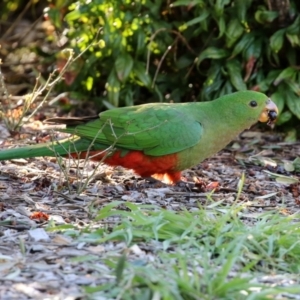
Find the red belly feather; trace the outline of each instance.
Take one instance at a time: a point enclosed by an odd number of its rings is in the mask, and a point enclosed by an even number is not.
[[[105,158],[103,162],[111,166],[122,166],[126,168],[134,170],[138,174],[143,177],[148,177],[150,176],[157,179],[169,184],[173,184],[177,182],[181,179],[181,172],[173,170],[177,162],[177,154],[171,154],[158,157],[145,155],[142,151],[131,151],[126,154],[122,156],[120,151],[115,151],[114,153]],[[77,159],[84,159],[88,156],[92,161],[98,161],[102,160],[106,153],[105,151],[89,151],[91,152],[71,153],[70,156]]]

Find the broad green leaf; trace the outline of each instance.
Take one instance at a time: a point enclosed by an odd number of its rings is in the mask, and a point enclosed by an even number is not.
[[[219,91],[221,87],[224,82],[224,80],[220,77],[222,76],[217,76],[213,79],[209,79],[211,80],[205,82],[202,89],[203,97],[202,95],[203,100],[210,100],[214,98],[216,97],[212,97],[211,94],[212,92]]]
[[[266,79],[268,83],[268,85],[272,84],[274,80],[278,77],[281,72],[281,70],[272,70],[269,72],[268,73],[266,77]]]
[[[107,81],[106,88],[108,95],[108,100],[113,106],[118,107],[119,105],[119,100],[120,86],[121,88],[120,82],[117,77],[114,68],[110,73],[110,74]]]
[[[232,93],[234,90],[232,85],[230,81],[228,81],[230,80],[226,81],[222,88],[220,90],[218,95],[216,96],[220,97],[224,95],[226,95]]]
[[[48,15],[51,20],[51,22],[56,28],[60,29],[62,27],[61,12],[58,8],[54,7],[52,8],[47,11]]]
[[[184,69],[190,66],[193,62],[192,58],[189,57],[185,55],[184,55],[180,57],[176,60],[176,66],[180,71],[180,69]]]
[[[287,176],[275,173],[266,170],[262,170],[266,173],[274,177],[275,177],[276,182],[287,185],[293,184],[299,182],[299,180],[297,178],[289,176]]]
[[[164,100],[165,100],[163,95],[161,91],[156,84],[154,87],[155,94],[157,97],[159,101],[160,102],[164,102]]]
[[[279,112],[280,113],[281,113],[284,107],[285,103],[285,98],[283,94],[279,91],[277,91],[270,96],[270,97],[275,104],[277,105]]]
[[[210,100],[214,98],[215,98],[212,93],[216,91],[219,91],[224,81],[221,75],[221,69],[222,65],[220,62],[214,61],[211,65],[211,66],[207,74],[207,77],[203,85],[203,87],[201,91],[201,100]]]
[[[222,16],[224,12],[224,6],[228,5],[229,3],[230,5],[231,0],[217,0],[215,5],[214,8],[215,12],[217,16],[218,17]]]
[[[131,56],[127,53],[123,53],[121,54],[120,54],[115,62],[115,68],[117,75],[118,79],[123,83],[126,81],[132,69],[133,65],[133,60]]]
[[[287,32],[286,36],[292,46],[293,47],[300,46],[300,39],[299,34],[288,34]]]
[[[292,67],[288,67],[282,71],[278,76],[274,82],[274,85],[278,85],[281,81],[285,79],[289,79],[293,78],[293,77],[297,72],[298,71],[294,68]]]
[[[259,58],[261,55],[262,50],[263,42],[261,38],[256,38],[243,52],[244,56],[246,60],[247,61],[252,58]]]
[[[243,80],[241,72],[242,72],[241,65],[239,61],[237,60],[231,60],[226,63],[226,68],[227,68],[231,83],[237,90],[245,90],[248,88]]]
[[[198,65],[205,59],[220,59],[228,56],[228,54],[229,54],[227,50],[214,47],[208,47],[202,52],[201,53],[198,57],[197,64]]]
[[[298,96],[294,93],[290,91],[286,93],[286,102],[289,109],[299,120],[300,118],[300,97]]]
[[[252,2],[252,0],[235,0],[234,3],[235,8],[236,6],[237,15],[240,21],[245,22],[246,17],[246,13]]]
[[[274,64],[275,61],[275,65],[278,66],[280,65],[280,61],[279,56],[278,54],[271,51],[270,47],[268,47],[270,50],[271,56],[274,61],[270,60],[271,64]]]
[[[300,33],[300,16],[298,15],[299,16],[295,19],[294,23],[287,28],[287,33],[291,35],[296,35]]]
[[[125,92],[124,101],[125,99],[126,106],[130,106],[134,105],[134,98],[133,91],[132,89],[128,87],[127,89],[126,87],[127,91]]]
[[[273,52],[278,53],[281,49],[283,45],[284,39],[285,29],[281,29],[274,33],[270,38],[270,46]]]
[[[146,40],[146,36],[145,32],[142,31],[142,30],[139,30],[138,34],[137,32],[137,46],[136,50],[137,54],[142,54],[145,50],[147,47],[145,42]]]
[[[231,58],[235,57],[237,55],[248,48],[251,44],[252,43],[254,42],[255,38],[253,34],[251,33],[246,33],[248,34],[244,34],[241,39],[237,42],[234,48],[230,57]]]
[[[65,20],[68,22],[72,21],[77,20],[81,17],[82,17],[82,14],[80,10],[76,9],[77,10],[74,10],[69,13],[65,16]]]
[[[134,64],[133,69],[133,73],[138,79],[140,81],[139,84],[145,86],[149,88],[151,87],[151,79],[149,75],[149,74],[146,73],[146,66],[145,64],[141,62],[135,61]]]
[[[270,23],[278,17],[278,12],[276,11],[259,10],[255,12],[255,18],[257,22],[262,24],[269,23]]]
[[[202,12],[201,10],[201,15],[185,23],[186,26],[188,27],[196,24],[201,22],[206,19],[209,15],[209,11],[207,10],[203,10]]]
[[[294,167],[297,172],[299,172],[300,170],[300,157],[297,157],[293,162]]]
[[[226,30],[226,25],[224,17],[222,17],[224,16],[220,17],[217,21],[219,29],[219,33],[218,38],[222,37],[224,34]]]
[[[292,177],[284,176],[286,177],[277,177],[275,178],[276,182],[281,184],[288,185],[294,184],[299,182],[296,178]]]
[[[279,114],[278,120],[277,118],[276,123],[276,125],[280,126],[281,125],[291,120],[293,116],[293,115],[290,111],[286,110]]]
[[[289,161],[284,161],[284,168],[287,172],[291,172],[295,171],[295,167],[293,163]]]
[[[234,43],[238,40],[243,33],[244,31],[244,27],[243,27],[238,19],[237,19],[234,18],[230,20],[229,23],[226,28],[226,46],[229,48],[231,48]]]
[[[285,84],[297,95],[300,96],[300,86],[299,84],[294,81],[296,80],[291,79],[289,80],[285,80]]]

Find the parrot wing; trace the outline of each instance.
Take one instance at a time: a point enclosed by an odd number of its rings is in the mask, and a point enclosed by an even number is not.
[[[160,104],[157,105],[153,104],[110,110],[100,113],[99,119],[93,121],[89,121],[82,125],[72,126],[68,126],[64,131],[101,144],[110,145],[127,150],[139,150],[148,155],[157,156],[165,155],[175,153],[191,147],[199,142],[203,133],[203,128],[201,124],[178,106],[176,107],[171,104]]]

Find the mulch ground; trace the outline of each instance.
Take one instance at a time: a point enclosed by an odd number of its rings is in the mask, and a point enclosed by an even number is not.
[[[106,223],[93,221],[98,211],[112,201],[131,202],[138,204],[154,204],[166,209],[178,211],[183,209],[196,210],[208,203],[206,195],[215,189],[211,199],[215,201],[224,200],[223,205],[228,207],[235,201],[243,173],[246,175],[239,201],[245,202],[247,207],[243,212],[243,221],[251,226],[257,219],[257,215],[264,211],[278,211],[286,216],[300,212],[300,185],[296,182],[300,174],[292,170],[294,158],[300,157],[300,143],[289,144],[282,142],[282,135],[272,131],[263,132],[255,128],[244,133],[221,152],[192,169],[183,172],[183,182],[177,186],[169,186],[158,183],[150,183],[139,177],[129,170],[121,168],[112,168],[104,165],[96,166],[93,162],[61,160],[54,158],[41,158],[19,159],[1,162],[0,171],[0,299],[42,299],[46,296],[61,299],[80,299],[82,295],[81,286],[95,286],[110,278],[109,271],[103,262],[108,252],[120,253],[126,248],[126,244],[109,242],[98,245],[78,241],[61,233],[46,230],[50,223],[56,225],[74,225],[78,228],[112,226],[119,222],[118,218],[109,219]],[[36,129],[43,132],[47,129],[40,121],[35,121],[29,126],[25,126],[21,136],[5,138],[5,127],[1,126],[2,148],[17,146],[36,142],[37,136]],[[131,249],[133,255],[148,256],[155,255],[151,250],[151,246],[140,243]],[[90,254],[94,259],[90,261],[74,262],[71,258]],[[81,187],[89,177],[89,182],[85,188]],[[46,134],[41,135],[47,140]]]

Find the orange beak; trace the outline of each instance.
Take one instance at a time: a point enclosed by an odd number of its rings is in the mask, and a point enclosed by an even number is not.
[[[265,109],[262,112],[259,119],[260,122],[267,122],[268,125],[271,125],[275,123],[278,115],[278,109],[275,103],[270,99],[268,99],[266,103]]]

